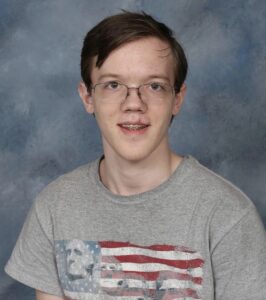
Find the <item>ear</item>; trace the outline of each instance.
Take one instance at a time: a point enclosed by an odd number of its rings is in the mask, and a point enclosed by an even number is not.
[[[78,86],[78,90],[80,98],[81,98],[85,108],[88,113],[93,114],[94,112],[94,105],[91,93],[88,90],[84,82],[82,81],[81,81]]]
[[[180,111],[182,104],[183,103],[186,92],[186,86],[187,85],[183,84],[182,85],[179,92],[175,95],[174,103],[172,111],[172,115],[175,115]]]

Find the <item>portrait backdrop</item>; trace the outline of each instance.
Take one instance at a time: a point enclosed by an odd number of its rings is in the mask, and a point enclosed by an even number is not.
[[[10,255],[29,209],[36,195],[50,182],[60,175],[98,157],[102,153],[101,142],[95,119],[86,113],[77,93],[77,85],[80,79],[79,64],[82,44],[85,33],[106,16],[125,10],[136,11],[144,10],[173,29],[184,47],[188,58],[189,70],[187,81],[187,95],[180,113],[175,119],[170,128],[171,147],[180,154],[191,154],[209,168],[231,181],[246,193],[254,203],[266,224],[266,85],[266,5],[265,0],[242,1],[242,0],[213,1],[173,0],[76,0],[0,0],[0,8],[0,198],[1,202],[0,211],[0,299],[11,300],[34,300],[34,291],[14,281],[4,274],[3,268]]]

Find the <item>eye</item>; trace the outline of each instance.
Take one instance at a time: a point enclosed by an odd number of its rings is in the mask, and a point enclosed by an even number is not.
[[[153,82],[149,84],[149,86],[151,90],[156,92],[160,92],[165,90],[165,87],[163,83]]]
[[[82,252],[80,250],[76,249],[74,249],[74,253],[79,256],[82,256]]]
[[[115,81],[110,81],[105,83],[104,82],[104,87],[105,89],[116,90],[120,88],[121,86],[119,82]]]

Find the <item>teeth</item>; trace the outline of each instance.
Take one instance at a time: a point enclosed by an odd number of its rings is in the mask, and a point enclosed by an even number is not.
[[[121,126],[130,130],[138,130],[146,127],[146,125],[131,124],[124,124]]]

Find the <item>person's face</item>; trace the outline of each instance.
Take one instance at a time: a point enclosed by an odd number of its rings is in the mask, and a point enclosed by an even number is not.
[[[123,99],[114,99],[117,101],[97,98],[93,90],[90,95],[83,82],[79,84],[79,92],[88,113],[94,113],[101,131],[105,155],[113,157],[117,156],[131,162],[141,161],[150,155],[155,154],[154,158],[168,150],[168,129],[172,115],[176,115],[180,109],[185,91],[185,86],[182,86],[181,91],[177,94],[173,93],[169,96],[161,100],[156,99],[142,100],[135,89],[130,90],[128,96]],[[96,56],[94,60],[94,66],[91,73],[92,85],[102,82],[110,81],[114,81],[122,83],[132,87],[136,87],[142,84],[154,82],[165,83],[173,86],[174,82],[175,64],[172,53],[168,44],[158,38],[150,37],[125,44],[111,52],[108,57],[100,68],[95,67]]]
[[[66,247],[67,259],[67,264],[68,274],[82,278],[85,278],[92,269],[94,264],[93,258],[89,251],[86,247],[84,243],[81,241],[76,241],[74,240],[69,243]]]

